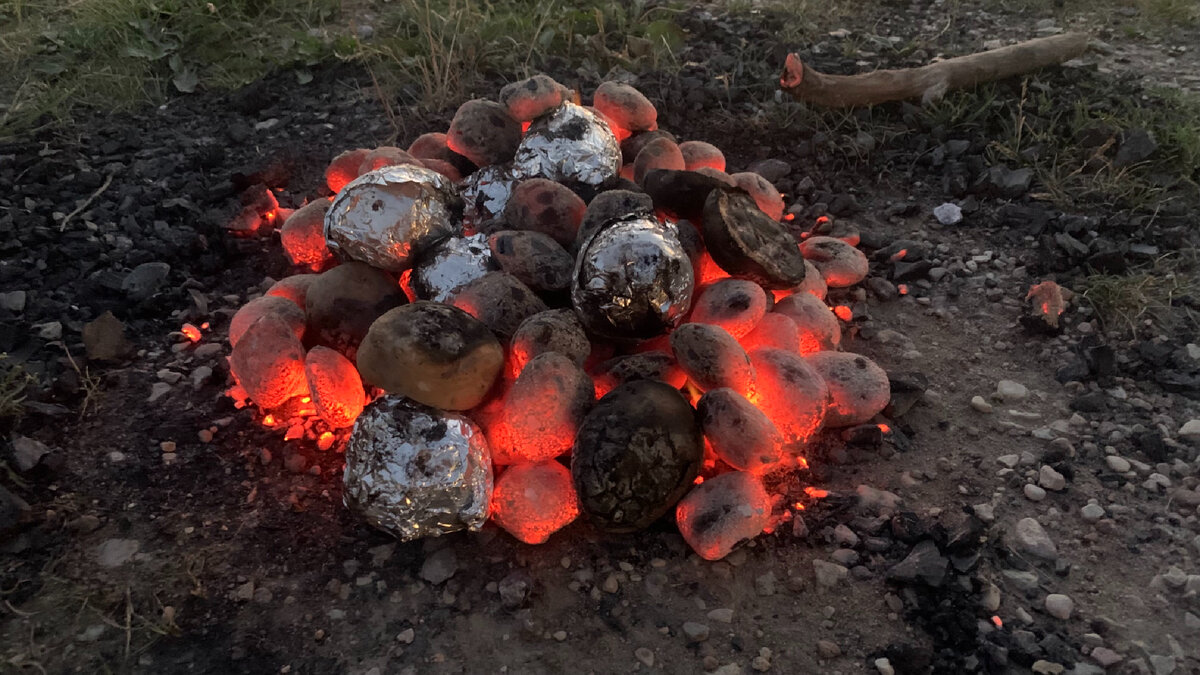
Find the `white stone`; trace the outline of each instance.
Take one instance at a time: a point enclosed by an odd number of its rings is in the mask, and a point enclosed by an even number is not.
[[[972,508],[975,515],[982,521],[986,523],[994,522],[995,518],[994,510],[994,506],[987,503],[974,505]]]
[[[970,401],[970,406],[975,410],[981,413],[989,413],[993,412],[993,406],[989,403],[982,396],[976,395]]]
[[[1057,549],[1053,541],[1038,521],[1028,517],[1018,521],[1013,531],[1014,540],[1020,550],[1040,558],[1051,560],[1057,560]]]
[[[885,658],[879,658],[874,661],[874,666],[880,675],[894,675],[895,673],[894,667],[891,665],[889,659]]]
[[[1008,455],[1004,455],[997,457],[997,462],[1009,469],[1015,468],[1020,463],[1020,456],[1016,454],[1010,454]]]
[[[1088,504],[1081,508],[1080,513],[1085,521],[1093,522],[1102,518],[1105,514],[1104,508],[1097,504]]]
[[[944,225],[954,225],[962,222],[962,210],[958,205],[948,202],[938,206],[933,209],[933,213],[938,222]]]
[[[1024,486],[1023,490],[1025,497],[1034,502],[1039,502],[1045,499],[1046,495],[1046,490],[1039,486],[1029,483]]]
[[[1200,419],[1191,419],[1183,425],[1178,431],[1178,435],[1183,438],[1190,441],[1196,441],[1200,440]]]
[[[837,586],[848,574],[848,569],[840,565],[817,559],[813,559],[812,563],[817,583],[823,587],[830,588]]]
[[[1073,602],[1068,596],[1061,594],[1049,594],[1045,600],[1045,607],[1048,613],[1056,618],[1064,620],[1069,619],[1073,610]]]
[[[996,395],[1003,401],[1007,403],[1019,402],[1028,397],[1028,390],[1023,384],[1010,380],[1002,380],[997,383]]]
[[[1108,455],[1105,459],[1107,466],[1113,471],[1119,473],[1126,473],[1131,469],[1131,465],[1129,461],[1117,455]]]
[[[1066,481],[1064,476],[1052,467],[1048,465],[1043,465],[1040,470],[1038,484],[1047,490],[1058,491],[1065,489],[1066,485]]]

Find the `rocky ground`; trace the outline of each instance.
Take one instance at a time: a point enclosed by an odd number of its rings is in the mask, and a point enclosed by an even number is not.
[[[1200,673],[1200,461],[1200,355],[1189,318],[1195,299],[1174,296],[1166,322],[1107,323],[1079,296],[1067,307],[1057,336],[1022,323],[1029,286],[1048,279],[1072,288],[1093,268],[1119,272],[1194,245],[1194,183],[1159,177],[1156,209],[1134,208],[1097,200],[1049,201],[1043,176],[988,151],[1004,120],[967,123],[901,104],[851,114],[815,114],[772,97],[779,57],[791,48],[825,71],[923,63],[936,54],[975,50],[982,40],[1028,37],[1068,23],[1100,29],[1113,50],[1163,63],[1163,50],[1118,30],[1122,15],[1015,13],[963,4],[889,8],[834,36],[786,44],[769,15],[692,9],[676,19],[691,35],[680,72],[641,74],[636,84],[658,104],[665,129],[722,146],[734,168],[762,161],[802,223],[826,213],[859,226],[877,278],[839,301],[855,309],[845,348],[871,355],[894,376],[893,433],[882,443],[849,444],[832,436],[815,449],[804,481],[830,491],[796,518],[713,564],[694,557],[669,522],[637,536],[607,537],[578,522],[540,547],[522,546],[497,529],[401,545],[351,518],[341,506],[339,456],[284,440],[226,399],[225,332],[231,312],[289,270],[276,240],[231,238],[224,230],[247,189],[274,188],[285,207],[321,193],[320,173],[334,153],[445,128],[450,112],[406,115],[394,130],[363,72],[329,67],[303,88],[286,72],[236,93],[192,96],[132,115],[96,116],[0,147],[0,350],[34,376],[20,421],[10,421],[0,485],[2,669],[13,672],[372,673],[580,672]],[[1154,70],[1093,55],[1086,64],[1031,77],[1025,89],[1049,91],[1062,111],[1144,94],[1138,79]],[[1116,129],[1105,162],[1162,152],[1133,129]],[[588,92],[605,74],[563,67],[552,75]],[[962,221],[942,225],[932,211],[948,201],[962,208]],[[1182,62],[1193,57],[1183,31],[1163,49]],[[878,46],[877,35],[921,44],[902,52]],[[184,322],[208,326],[196,345],[179,333]],[[1022,96],[1020,81],[994,88],[1002,101]]]

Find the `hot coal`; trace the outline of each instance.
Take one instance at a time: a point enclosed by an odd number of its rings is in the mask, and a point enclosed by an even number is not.
[[[697,222],[702,221],[704,205],[709,194],[714,190],[728,185],[718,178],[696,171],[688,170],[684,171],[656,168],[647,171],[641,183],[646,193],[651,196],[655,207]]]
[[[687,376],[679,366],[674,357],[664,351],[647,351],[634,354],[619,356],[605,361],[595,368],[593,375],[597,391],[602,395],[625,383],[642,380],[653,380],[663,382],[678,390],[686,384]]]
[[[499,101],[507,110],[510,116],[520,122],[529,122],[553,110],[563,103],[568,92],[565,87],[547,75],[539,74],[505,85],[499,92]]]
[[[722,328],[735,338],[741,338],[751,332],[767,312],[768,298],[762,287],[751,281],[732,279],[724,279],[705,287],[696,301],[690,318],[691,322],[715,325]]]
[[[568,452],[574,443],[577,428],[594,401],[594,388],[591,378],[568,357],[550,351],[530,359],[505,397],[498,418],[487,430],[494,462],[501,465],[548,460]]]
[[[504,471],[496,481],[493,492],[491,517],[499,526],[519,540],[528,544],[541,544],[548,540],[549,536],[576,519],[581,512],[569,470],[557,461],[549,461],[513,466]]]
[[[406,304],[408,300],[404,292],[390,275],[364,263],[353,262],[340,265],[320,274],[309,286],[306,296],[307,337],[312,342],[334,348],[352,358],[356,349],[375,320],[390,309]]]
[[[452,182],[457,184],[461,182],[463,178],[462,172],[453,164],[445,160],[424,158],[418,160],[421,165],[444,176]]]
[[[639,184],[644,184],[644,180],[648,171],[656,169],[682,171],[685,167],[684,159],[677,144],[665,138],[657,138],[646,144],[638,153],[634,161],[633,180]]]
[[[571,251],[577,253],[585,241],[589,239],[607,223],[620,218],[634,216],[653,218],[655,205],[650,197],[644,193],[625,190],[608,190],[597,195],[587,206],[575,240],[570,248]]]
[[[451,306],[427,301],[418,301],[385,313],[372,324],[357,353],[357,365],[364,381],[392,393],[406,396],[420,403],[448,410],[466,410],[477,406],[484,398],[501,372],[504,354],[499,343],[487,327],[463,311]]]
[[[257,320],[248,327],[233,350],[230,363],[233,376],[255,403],[265,409],[270,409],[280,405],[292,398],[305,395],[307,391],[304,369],[304,348],[290,326],[278,318],[268,315]]]
[[[517,149],[513,162],[513,173],[520,178],[545,178],[572,187],[581,185],[596,187],[616,178],[620,168],[621,154],[617,139],[606,122],[590,111],[580,106],[567,102],[545,115],[533,121]]]
[[[440,242],[422,256],[413,268],[410,281],[413,290],[419,299],[447,302],[463,286],[498,268],[497,264],[493,257],[486,235],[478,234],[467,236],[453,236]]]
[[[490,272],[460,288],[451,303],[481,321],[498,336],[507,341],[526,318],[547,310],[545,302],[515,276],[503,271]]]
[[[318,199],[293,212],[280,229],[281,242],[285,253],[293,265],[306,265],[316,268],[332,258],[332,254],[329,250],[324,236],[324,223],[325,215],[331,203],[330,199]]]
[[[805,273],[804,260],[797,248],[795,241],[778,222],[765,215],[748,195],[728,188],[711,191],[705,204],[703,223],[703,235],[711,256],[721,268],[732,276],[752,280],[767,289],[782,289],[796,286],[804,280]]]
[[[782,218],[785,205],[777,188],[761,175],[753,172],[742,172],[729,175],[735,184],[750,195],[759,209],[773,220],[777,221]]]
[[[364,174],[350,182],[335,198],[326,215],[325,235],[329,248],[346,259],[364,262],[386,271],[399,272],[409,268],[417,258],[440,240],[460,232],[458,213],[461,203],[457,188],[442,175],[421,166],[399,165],[384,168]]]
[[[807,239],[801,243],[800,250],[805,259],[809,260],[820,272],[828,287],[839,288],[853,285],[866,278],[869,270],[869,264],[864,254],[853,246],[839,239],[820,236]]]
[[[277,281],[267,290],[266,295],[285,298],[293,302],[303,311],[306,306],[306,298],[309,287],[317,278],[318,274],[296,274]]]
[[[438,159],[449,162],[449,156],[451,152],[447,146],[447,134],[439,132],[430,132],[419,135],[410,145],[407,152],[414,157],[421,159]]]
[[[328,188],[334,193],[340,192],[343,187],[362,173],[358,170],[363,160],[370,153],[370,149],[361,148],[357,149],[344,151],[334,158],[325,170],[325,178]]]
[[[824,350],[835,350],[841,342],[841,327],[838,318],[825,303],[808,293],[797,293],[781,299],[776,302],[773,312],[786,315],[794,321],[799,333],[799,343],[797,349],[801,354],[809,354]]]
[[[680,326],[671,333],[670,342],[675,358],[690,380],[702,391],[723,387],[728,387],[740,392],[750,391],[754,381],[754,372],[748,355],[735,338],[719,326],[697,323],[688,323]]]
[[[363,159],[358,171],[359,175],[386,167],[405,164],[414,165],[420,165],[420,161],[404,150],[393,146],[381,146],[370,151]]]
[[[603,114],[623,129],[631,131],[653,130],[657,128],[657,112],[654,106],[641,92],[626,84],[606,80],[596,89],[593,99],[594,106]]]
[[[521,141],[521,124],[510,116],[504,105],[484,99],[475,99],[463,103],[457,110],[447,133],[446,143],[449,149],[467,158],[480,167],[500,164],[511,161]]]
[[[592,346],[576,314],[570,309],[557,309],[537,313],[524,320],[518,327],[511,340],[509,360],[510,372],[518,375],[529,360],[541,354],[553,352],[564,355],[581,367],[591,352]]]
[[[563,185],[543,178],[534,178],[518,183],[503,212],[503,219],[510,229],[533,231],[548,235],[564,247],[569,247],[574,243],[587,206],[579,196]]]
[[[405,541],[427,536],[435,536],[464,529],[479,530],[488,517],[493,481],[490,453],[482,431],[466,417],[422,405],[401,396],[385,396],[367,405],[355,426],[345,449],[344,499],[346,506],[373,525],[389,532]]]
[[[808,355],[807,360],[820,375],[828,386],[831,402],[824,422],[831,427],[849,426],[867,422],[886,407],[890,398],[890,385],[886,372],[867,357],[852,353],[827,351]]]
[[[703,141],[691,140],[678,144],[685,161],[685,169],[691,172],[703,167],[718,171],[724,172],[726,168],[726,159],[722,151],[712,144]]]
[[[673,133],[661,129],[635,132],[625,138],[621,142],[622,159],[625,165],[632,165],[638,154],[648,143],[661,138],[666,139],[674,143],[678,140]]]
[[[706,392],[697,402],[697,410],[704,434],[713,450],[721,460],[735,469],[754,472],[766,469],[779,462],[782,457],[784,441],[783,436],[773,422],[757,407],[736,390],[729,388],[717,388]]]
[[[811,262],[806,259],[805,264],[806,273],[804,281],[797,286],[787,289],[783,293],[791,294],[798,293],[807,293],[812,295],[818,299],[824,301],[828,293],[828,287],[823,277],[820,272]]]
[[[363,409],[366,399],[360,375],[354,364],[337,351],[317,345],[305,355],[304,364],[306,379],[312,402],[321,418],[333,428],[342,428],[352,425]]]
[[[253,300],[244,305],[235,313],[230,322],[229,331],[229,343],[235,347],[249,327],[263,317],[270,316],[282,321],[293,333],[298,340],[302,340],[305,333],[305,314],[295,303],[286,298],[269,294]]]
[[[694,488],[679,504],[676,510],[676,522],[682,535],[692,549],[705,560],[719,560],[729,554],[737,544],[760,534],[767,525],[771,514],[771,500],[758,478],[750,473],[735,471],[710,478]]]
[[[755,375],[755,390],[748,398],[767,415],[783,435],[784,441],[794,450],[808,441],[821,427],[827,411],[829,399],[829,389],[817,370],[807,363],[804,358],[794,353],[770,348],[757,348],[749,352]]]
[[[673,228],[641,216],[609,223],[585,242],[578,256],[572,278],[572,303],[586,329],[597,335],[618,339],[649,338],[662,333],[678,324],[690,308],[694,284],[692,265]]]
[[[677,390],[660,382],[644,380],[623,384],[602,398],[588,414],[579,428],[571,459],[571,474],[583,510],[597,527],[614,532],[630,532],[645,528],[669,511],[686,492],[698,474],[703,454],[703,439],[692,408]]]
[[[488,239],[492,257],[502,270],[512,275],[534,291],[554,293],[564,291],[570,287],[571,276],[575,260],[556,240],[540,232],[509,230],[504,230],[491,235]]]
[[[785,314],[773,312],[764,315],[752,331],[741,338],[740,343],[748,350],[760,347],[769,347],[798,352],[801,342],[801,333],[795,321]]]

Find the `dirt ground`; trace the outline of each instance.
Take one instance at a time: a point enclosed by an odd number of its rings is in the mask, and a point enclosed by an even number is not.
[[[37,471],[0,471],[0,483],[30,506],[19,528],[0,538],[0,673],[103,673],[723,673],[1173,673],[1200,673],[1200,531],[1196,447],[1177,430],[1200,413],[1196,389],[1165,384],[1164,372],[1191,376],[1189,323],[1104,329],[1085,301],[1070,304],[1061,336],[1032,333],[1021,324],[1028,287],[1049,278],[1069,287],[1086,274],[1082,264],[1048,252],[1043,234],[1077,216],[1098,239],[1171,248],[1193,244],[1195,194],[1172,192],[1184,205],[1146,220],[1136,208],[1051,203],[1036,189],[1008,198],[955,189],[950,171],[928,161],[933,149],[957,138],[968,143],[962,165],[984,169],[989,129],[916,123],[901,133],[910,110],[895,104],[858,119],[871,142],[846,131],[847,114],[812,114],[759,96],[775,66],[746,71],[731,93],[723,53],[767,57],[795,48],[829,71],[865,64],[902,65],[979,48],[984,40],[1034,37],[1041,19],[1098,33],[1113,51],[1084,59],[1098,65],[1038,76],[1066,99],[1105,81],[1108,69],[1147,81],[1123,80],[1112,96],[1136,95],[1146,83],[1200,89],[1193,29],[1150,38],[1120,30],[1132,17],[1071,6],[1064,10],[936,3],[883,8],[846,27],[854,36],[787,45],[771,37],[771,16],[708,6],[680,17],[696,40],[687,56],[705,65],[678,73],[648,73],[638,80],[679,138],[713,141],[737,168],[770,157],[790,165],[779,186],[802,219],[834,211],[879,242],[912,241],[942,276],[916,275],[898,299],[844,295],[855,311],[843,348],[870,356],[891,373],[922,373],[929,383],[911,410],[891,418],[897,435],[877,447],[851,447],[830,433],[798,482],[830,491],[824,499],[803,498],[802,525],[785,522],[716,563],[698,559],[669,522],[633,536],[606,535],[578,521],[539,547],[522,545],[497,528],[402,544],[354,519],[341,504],[341,456],[284,440],[224,396],[227,319],[265,280],[291,274],[275,240],[232,239],[222,231],[242,189],[260,182],[280,187],[281,202],[319,194],[324,164],[339,150],[393,140],[367,76],[349,67],[330,67],[303,91],[292,92],[285,73],[232,95],[204,94],[129,115],[99,116],[0,148],[3,207],[1,290],[28,290],[28,307],[5,315],[4,349],[49,383],[11,433],[43,442],[52,453]],[[116,363],[83,363],[80,330],[107,310],[118,316],[135,351]],[[157,295],[132,301],[111,273],[165,260],[172,270]],[[928,540],[951,562],[937,583],[898,578],[894,568]],[[1100,343],[1110,346],[1114,361],[1062,384],[1055,374]],[[1023,518],[1037,519],[1058,549],[1039,559],[1014,534]],[[396,146],[445,126],[449,112],[407,116]],[[874,53],[869,35],[918,42],[925,53]],[[107,176],[117,176],[102,198],[61,228],[64,217]],[[968,206],[962,224],[940,226],[931,211],[948,200]],[[211,322],[199,346],[178,349],[182,322]],[[1047,594],[1068,595],[1074,606],[1067,620],[1046,610]],[[838,579],[819,574],[846,547],[856,552]],[[1045,466],[1067,480],[1032,500]],[[1001,379],[1024,384],[1026,397],[993,396]],[[676,94],[698,84],[707,94],[688,104]],[[61,322],[62,339],[39,338],[52,321]],[[1082,515],[1090,499],[1105,510],[1096,520]],[[873,275],[894,271],[886,257],[873,261]],[[559,76],[591,91],[590,75]],[[1021,83],[1008,83],[998,94],[1017,96]],[[72,368],[59,341],[79,360]]]

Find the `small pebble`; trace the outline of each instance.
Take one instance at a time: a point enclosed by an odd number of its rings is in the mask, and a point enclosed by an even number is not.
[[[1023,490],[1026,498],[1035,502],[1039,502],[1045,499],[1046,495],[1046,490],[1036,485],[1030,483],[1025,485]]]
[[[1051,615],[1059,619],[1065,620],[1069,619],[1073,610],[1073,602],[1068,596],[1061,594],[1049,594],[1045,600],[1045,607],[1047,612]]]

